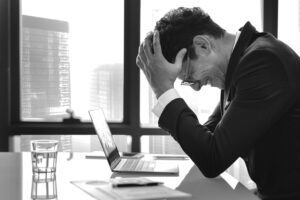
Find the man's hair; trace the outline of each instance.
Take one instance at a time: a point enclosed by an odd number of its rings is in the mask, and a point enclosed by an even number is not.
[[[163,16],[156,24],[155,28],[159,33],[163,56],[170,62],[174,64],[177,53],[183,48],[190,48],[193,43],[194,36],[199,35],[205,34],[213,37],[217,39],[224,36],[225,30],[223,29],[212,20],[208,14],[198,7],[190,8],[179,7],[170,11]],[[151,33],[147,36],[152,42],[153,38],[153,33]],[[195,52],[190,52],[190,56],[191,58],[195,56]],[[191,50],[193,51],[193,47]]]

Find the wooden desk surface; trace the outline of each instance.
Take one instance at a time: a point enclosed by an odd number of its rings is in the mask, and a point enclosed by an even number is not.
[[[163,181],[166,186],[192,194],[192,198],[184,198],[187,199],[201,199],[224,200],[253,200],[258,199],[255,195],[240,183],[234,184],[227,180],[224,176],[213,179],[206,179],[194,164],[189,160],[171,160],[168,162],[175,162],[179,164],[180,172],[178,176],[160,176],[162,175],[146,176],[149,178],[155,180]],[[66,152],[59,152],[58,156],[56,177],[57,191],[57,200],[93,200],[93,198],[70,183],[70,181],[93,180],[97,180],[108,181],[111,177],[124,176],[128,177],[133,175],[112,173],[105,159],[86,159],[85,156],[88,153],[75,153],[71,154]],[[0,199],[13,200],[31,200],[32,178],[31,157],[30,152],[25,152],[21,153],[0,153]]]

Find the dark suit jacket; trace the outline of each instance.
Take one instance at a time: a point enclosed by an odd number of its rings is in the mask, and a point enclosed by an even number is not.
[[[221,100],[219,105],[204,125],[199,124],[196,116],[182,99],[175,99],[166,106],[159,120],[159,125],[173,136],[206,177],[215,177],[225,170],[240,156],[244,159],[250,176],[257,185],[259,195],[263,198],[285,198],[289,196],[300,196],[300,59],[292,49],[268,33],[259,33],[249,22],[241,29],[241,33],[230,59],[225,80],[225,88],[221,93]]]

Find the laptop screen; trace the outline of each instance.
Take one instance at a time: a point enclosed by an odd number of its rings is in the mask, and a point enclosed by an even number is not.
[[[89,113],[93,122],[94,127],[99,139],[105,155],[108,159],[109,164],[111,165],[116,159],[120,157],[117,147],[115,143],[108,125],[103,112],[101,109],[97,109],[99,110],[95,110],[89,111]]]

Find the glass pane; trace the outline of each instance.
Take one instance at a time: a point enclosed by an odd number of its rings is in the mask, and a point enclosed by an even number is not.
[[[123,121],[123,59],[124,5],[123,1],[117,0],[104,1],[94,0],[22,0],[21,53],[21,121],[61,121],[66,115],[66,109],[70,108],[74,110],[74,115],[84,121],[89,121],[88,110],[102,107],[109,121]],[[111,13],[113,9],[113,18]]]
[[[14,149],[11,150],[14,151],[30,151],[30,140],[45,139],[51,139],[58,140],[59,142],[59,151],[68,152],[84,152],[99,151],[103,151],[99,140],[97,136],[95,135],[21,135],[20,138],[14,138],[14,142],[19,144],[14,144]],[[113,135],[113,137],[117,146],[119,151],[124,152],[129,152],[131,151],[132,141],[131,136],[123,135]]]
[[[229,32],[234,33],[248,21],[250,21],[260,32],[262,28],[261,0],[246,0],[242,1],[236,0],[228,0],[226,1],[214,0],[152,0],[141,0],[141,42],[149,31],[153,30],[156,21],[157,21],[167,12],[172,8],[176,8],[181,6],[186,7],[201,7],[205,12],[209,13],[213,20]],[[219,100],[220,93],[218,89],[207,86],[203,88],[200,92],[196,92],[186,86],[180,86],[179,82],[178,80],[175,84],[176,89],[198,116],[199,121],[202,123],[206,121],[208,116],[210,115]],[[141,125],[144,126],[157,127],[157,118],[151,111],[156,102],[156,98],[148,84],[144,75],[141,71],[141,89],[140,93],[141,105],[140,109]]]
[[[295,51],[300,55],[300,1],[298,0],[291,0],[287,1],[279,0],[278,5],[278,38],[283,41],[291,47]]]
[[[182,149],[176,141],[170,136],[151,136],[145,135],[141,137],[141,152],[145,153],[164,154],[185,154]]]

